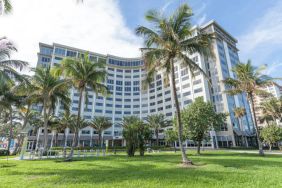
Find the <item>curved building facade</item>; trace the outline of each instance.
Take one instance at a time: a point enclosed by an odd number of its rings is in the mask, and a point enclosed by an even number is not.
[[[139,58],[126,58],[89,52],[88,51],[90,60],[102,61],[106,62],[107,78],[105,83],[110,91],[110,95],[106,97],[100,96],[89,90],[87,103],[84,102],[82,109],[82,115],[84,119],[89,120],[98,116],[104,116],[110,119],[113,123],[112,127],[104,132],[104,136],[111,140],[122,140],[122,128],[120,124],[123,117],[134,115],[144,119],[150,114],[162,113],[170,120],[173,116],[175,111],[170,84],[167,80],[170,80],[163,74],[162,70],[158,70],[153,82],[149,85],[147,89],[142,89],[142,81],[146,76],[143,59]],[[189,104],[197,97],[203,97],[205,101],[212,101],[217,112],[227,112],[230,114],[225,125],[222,125],[221,131],[211,133],[212,140],[210,144],[214,147],[220,147],[233,146],[243,144],[243,141],[236,140],[236,136],[243,132],[253,132],[253,127],[249,107],[245,96],[241,95],[237,96],[228,96],[223,92],[225,87],[221,81],[228,77],[235,77],[231,71],[232,67],[239,61],[236,45],[237,41],[218,25],[213,21],[203,26],[195,29],[205,30],[208,32],[213,32],[217,38],[214,45],[216,58],[208,61],[198,54],[192,54],[188,56],[209,74],[211,83],[210,85],[200,72],[194,72],[194,78],[187,67],[179,63],[175,63],[175,70],[177,89],[177,96],[182,109]],[[87,51],[55,43],[51,45],[39,43],[40,51],[38,54],[38,66],[54,66],[59,63],[65,57],[79,57]],[[85,146],[93,146],[97,137],[96,131],[89,127],[80,130],[80,143]],[[234,119],[233,109],[237,106],[241,106],[247,109],[247,114],[243,119],[243,125],[240,125],[238,120]],[[72,102],[71,112],[76,114],[78,110],[78,101],[79,93],[74,89],[70,90]],[[72,134],[70,130],[66,130],[67,142],[60,145],[69,145],[72,140]],[[30,147],[34,147],[34,141],[40,146],[40,140],[43,134],[41,129]],[[56,114],[59,115],[63,112],[62,108],[59,104],[56,108]]]

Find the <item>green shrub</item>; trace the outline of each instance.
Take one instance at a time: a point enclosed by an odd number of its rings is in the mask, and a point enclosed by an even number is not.
[[[0,150],[0,156],[7,156],[9,154],[8,150]]]

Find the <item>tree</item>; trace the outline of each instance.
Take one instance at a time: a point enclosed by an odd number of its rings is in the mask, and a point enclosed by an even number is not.
[[[170,79],[172,87],[174,103],[176,110],[176,115],[178,127],[178,136],[182,157],[182,162],[187,164],[192,163],[187,157],[182,142],[182,131],[183,127],[181,121],[181,117],[179,104],[177,94],[175,76],[175,69],[174,65],[177,63],[181,63],[189,69],[192,76],[194,76],[194,71],[199,71],[205,75],[205,72],[186,54],[191,54],[198,53],[206,57],[210,57],[212,54],[212,35],[204,33],[200,31],[195,31],[196,35],[194,35],[194,32],[191,26],[190,20],[193,14],[191,8],[186,4],[182,4],[170,17],[164,17],[162,13],[155,10],[151,10],[147,12],[146,17],[147,21],[154,27],[150,28],[143,26],[139,26],[136,30],[137,35],[144,36],[146,48],[143,48],[143,56],[147,73],[146,83],[151,83],[157,70],[164,70],[165,81]]]
[[[0,108],[2,108],[2,113],[6,113],[7,114],[6,119],[8,121],[4,122],[9,128],[8,146],[7,150],[10,151],[10,146],[12,138],[13,140],[14,135],[13,130],[14,132],[16,122],[14,120],[14,113],[16,106],[19,106],[21,99],[19,96],[15,95],[14,88],[9,85],[2,85],[0,88],[0,97],[1,95],[0,102]]]
[[[270,118],[275,122],[277,120],[281,120],[282,118],[282,105],[281,100],[278,99],[274,97],[271,98],[261,103],[259,108],[263,111],[261,112],[265,115],[264,116],[272,117]]]
[[[272,149],[272,145],[276,143],[282,139],[282,129],[275,124],[273,123],[269,125],[263,128],[262,128],[261,132],[261,136],[264,142],[268,144],[270,152]]]
[[[177,138],[177,132],[174,130],[166,130],[165,133],[165,138],[166,142],[171,143],[175,146],[174,147],[175,153],[176,151],[176,145],[175,143],[178,139],[177,140],[178,136]]]
[[[212,103],[208,102],[204,102],[203,97],[198,97],[200,98],[196,98],[194,102],[182,111],[183,124],[187,127],[188,133],[188,137],[193,140],[198,142],[197,147],[197,152],[200,156],[200,149],[201,143],[207,135],[208,131],[221,126],[224,122],[226,118],[226,114],[222,113],[216,113],[214,110]]]
[[[162,114],[155,114],[153,115],[148,115],[147,120],[147,122],[150,127],[150,128],[154,130],[154,132],[156,139],[157,146],[159,146],[159,133],[160,129],[161,129],[168,126],[168,124],[166,120],[164,115]]]
[[[59,100],[64,107],[69,106],[70,102],[69,93],[69,85],[67,81],[51,74],[51,70],[50,67],[46,67],[48,68],[36,68],[35,70],[35,74],[32,78],[31,83],[33,88],[33,92],[31,93],[31,97],[33,97],[36,101],[40,101],[42,103],[43,107],[44,130],[44,151],[48,150],[47,149],[48,143],[48,119],[52,113],[55,107],[55,104],[58,104]]]
[[[80,121],[81,113],[82,109],[83,95],[85,96],[85,101],[86,103],[88,98],[87,95],[87,88],[89,88],[98,94],[98,93],[107,94],[107,88],[104,84],[106,74],[105,69],[106,62],[104,60],[100,59],[97,61],[92,62],[89,57],[87,53],[78,58],[66,58],[61,62],[61,66],[53,70],[53,74],[58,76],[63,75],[67,79],[71,81],[74,88],[78,90],[79,94],[77,121],[76,119],[77,125]]]
[[[254,102],[254,96],[257,95],[268,95],[270,94],[261,89],[262,88],[273,82],[273,78],[270,77],[266,75],[263,75],[262,72],[265,68],[264,66],[257,68],[253,66],[252,65],[250,59],[246,64],[242,63],[238,63],[232,70],[233,72],[236,76],[236,78],[228,78],[224,80],[224,83],[230,88],[226,90],[226,93],[230,95],[235,95],[245,93],[247,94],[247,98],[251,107],[253,120],[255,127],[259,149],[259,153],[260,155],[264,155],[262,144],[260,139],[260,135],[256,119],[255,109]]]
[[[150,137],[150,133],[151,133],[148,126],[141,120],[138,117],[134,116],[127,116],[129,117],[124,117],[122,122],[123,130],[123,136],[126,141],[127,153],[129,157],[133,157],[135,154],[136,149],[139,148],[140,152],[140,155],[143,156],[144,154],[144,148],[145,140],[149,139]]]
[[[103,144],[102,139],[102,135],[103,131],[111,127],[112,125],[112,124],[107,117],[97,117],[95,118],[89,123],[91,127],[92,126],[98,133],[98,147],[99,145],[102,149]]]
[[[16,52],[17,50],[11,42],[4,37],[2,38],[0,38],[0,85],[6,84],[11,84],[15,81],[12,80],[12,78],[16,80],[17,81],[21,81],[24,79],[17,71],[17,69],[21,70],[28,65],[28,63],[20,60],[12,60],[10,59],[11,55],[12,52]]]
[[[79,122],[75,121],[77,120],[77,116],[75,115],[71,115],[71,122],[73,122],[69,124],[69,127],[71,131],[72,131],[74,135],[72,144],[70,153],[67,160],[69,161],[73,159],[72,158],[74,153],[74,148],[78,146],[79,143],[78,142],[79,130],[84,128],[90,125],[89,124],[89,123],[83,119],[79,119]]]

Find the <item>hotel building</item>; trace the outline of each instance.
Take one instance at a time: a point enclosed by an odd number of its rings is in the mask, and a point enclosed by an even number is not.
[[[112,143],[113,140],[120,145],[123,144],[122,139],[122,128],[120,124],[124,116],[129,116],[134,115],[144,119],[150,114],[162,113],[169,119],[173,118],[175,110],[172,95],[172,89],[169,84],[165,81],[162,70],[158,71],[153,81],[145,91],[141,89],[142,80],[146,77],[146,72],[142,58],[127,58],[100,54],[55,43],[51,45],[40,43],[39,46],[40,50],[38,54],[38,66],[54,66],[60,64],[61,60],[66,57],[78,57],[86,52],[88,52],[90,60],[97,60],[106,62],[107,77],[106,83],[111,93],[107,98],[96,94],[88,89],[88,99],[87,104],[83,104],[82,109],[82,116],[87,120],[100,116],[108,117],[112,122],[113,126],[104,132],[104,137]],[[214,34],[216,38],[213,44],[215,57],[211,59],[207,59],[197,53],[189,55],[201,68],[207,72],[210,82],[199,72],[195,72],[195,77],[191,76],[189,71],[186,67],[179,63],[175,63],[175,68],[178,98],[182,109],[186,106],[192,103],[195,98],[199,97],[203,97],[205,101],[212,101],[217,112],[224,112],[229,114],[226,123],[221,126],[220,130],[210,132],[211,140],[205,144],[212,147],[227,147],[239,145],[244,145],[240,137],[244,136],[248,137],[249,141],[248,145],[252,145],[253,125],[250,113],[250,109],[245,95],[229,96],[224,93],[225,87],[221,80],[234,76],[230,69],[239,62],[238,51],[236,46],[237,40],[233,37],[214,21],[210,21],[204,25],[194,27],[195,31],[200,30]],[[81,130],[79,134],[80,144],[84,146],[92,146],[96,143],[97,135],[94,129],[88,127]],[[43,139],[43,130],[39,129],[37,133],[30,133],[29,140],[29,147],[34,148],[42,143]],[[233,109],[240,106],[246,109],[247,114],[243,119],[243,125],[239,125],[238,121],[234,116]],[[71,112],[77,115],[78,107],[78,93],[75,89],[71,89],[70,92],[72,101]],[[62,134],[59,135],[59,140],[60,145],[71,145],[73,135],[68,128],[65,132],[67,138],[65,143],[60,143],[62,139]],[[62,107],[58,104],[55,114],[60,115],[63,111]],[[186,147],[194,145],[193,141],[186,141]],[[50,132],[49,137],[51,141],[52,134]],[[163,138],[163,134],[159,137]]]

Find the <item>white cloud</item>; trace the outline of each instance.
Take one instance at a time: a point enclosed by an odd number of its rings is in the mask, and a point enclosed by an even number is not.
[[[267,10],[264,15],[253,22],[243,35],[238,37],[239,44],[239,48],[243,57],[247,57],[254,58],[262,63],[263,60],[265,60],[275,52],[282,45],[282,37],[281,33],[282,29],[282,1],[277,1],[276,5]]]
[[[14,11],[12,15],[0,17],[0,21],[1,31],[0,36],[6,36],[16,44],[18,51],[14,57],[31,62],[31,66],[35,66],[37,61],[38,43],[42,42],[50,44],[54,42],[63,44],[87,50],[105,54],[110,54],[127,57],[135,57],[140,55],[139,48],[142,44],[141,39],[137,38],[132,30],[127,27],[120,11],[116,0],[84,0],[84,4],[76,4],[76,0],[13,0]]]

